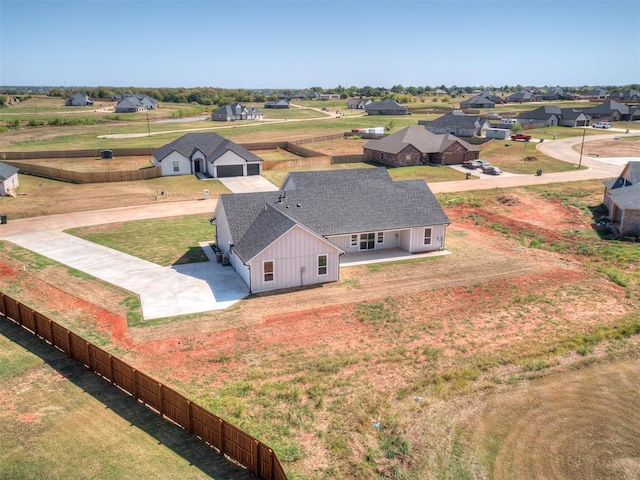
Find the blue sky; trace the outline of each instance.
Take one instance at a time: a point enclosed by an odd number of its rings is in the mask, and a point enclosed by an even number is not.
[[[0,0],[0,85],[184,87],[207,86],[229,88],[291,88],[349,86],[369,86],[509,85],[621,85],[640,82],[640,0],[471,0],[195,0],[76,0],[20,1]]]

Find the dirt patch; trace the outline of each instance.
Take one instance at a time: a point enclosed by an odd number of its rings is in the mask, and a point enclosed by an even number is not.
[[[585,144],[584,149],[584,153],[589,156],[610,157],[640,157],[640,137],[622,137],[618,140],[612,139],[590,141]],[[580,152],[582,145],[578,144],[573,146],[574,151]]]

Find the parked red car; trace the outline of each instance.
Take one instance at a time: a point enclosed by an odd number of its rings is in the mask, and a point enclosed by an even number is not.
[[[522,133],[517,133],[513,135],[510,138],[515,141],[518,140],[522,140],[527,141],[531,140],[532,137],[533,136]]]

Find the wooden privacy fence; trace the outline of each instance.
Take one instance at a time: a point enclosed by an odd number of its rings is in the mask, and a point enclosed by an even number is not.
[[[6,160],[44,159],[49,158],[80,158],[95,157],[100,158],[102,149],[80,149],[78,150],[65,150],[43,151],[9,152],[1,152],[0,157]],[[156,148],[122,148],[118,149],[111,149],[114,156],[137,156],[152,155]]]
[[[54,321],[0,292],[0,313],[28,330],[84,365],[161,415],[197,437],[216,450],[222,455],[226,455],[251,471],[258,478],[268,480],[288,480],[286,475],[274,451],[255,438],[191,401],[177,392],[80,337]]]
[[[6,163],[19,168],[21,173],[79,184],[88,183],[102,183],[144,180],[162,177],[161,167],[151,167],[127,171],[80,172],[60,169],[15,161],[7,161]]]

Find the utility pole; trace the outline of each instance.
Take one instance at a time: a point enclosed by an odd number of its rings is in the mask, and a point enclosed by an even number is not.
[[[580,168],[583,154],[584,143],[586,131],[586,128],[584,128],[583,131],[582,142],[581,146],[579,163],[578,168]]]
[[[150,137],[151,135],[150,130],[149,117],[148,110],[147,112],[147,116],[146,114],[147,119],[148,131],[148,136]]]

